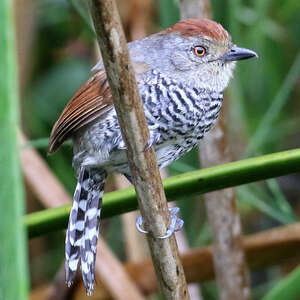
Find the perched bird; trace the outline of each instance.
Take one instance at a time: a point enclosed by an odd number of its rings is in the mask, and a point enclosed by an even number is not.
[[[159,167],[165,167],[192,149],[216,121],[222,104],[223,90],[227,87],[237,60],[258,56],[254,51],[237,47],[232,43],[230,35],[219,23],[206,19],[186,19],[163,31],[143,39],[131,42],[128,46],[150,133],[150,137],[147,147],[153,146]],[[127,161],[125,145],[123,141],[103,63],[101,61],[93,68],[94,74],[74,95],[55,124],[51,133],[49,148],[49,153],[53,153],[69,138],[73,140],[74,155],[73,163],[78,179],[66,237],[66,280],[70,286],[80,263],[83,279],[88,295],[93,292],[95,277],[95,258],[99,227],[101,206],[105,180],[108,173],[115,171],[124,174],[130,181],[130,172]]]

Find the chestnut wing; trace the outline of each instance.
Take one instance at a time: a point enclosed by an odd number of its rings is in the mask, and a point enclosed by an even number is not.
[[[55,124],[51,132],[48,153],[51,154],[58,150],[59,147],[79,129],[96,119],[113,107],[112,97],[106,75],[104,70],[100,70],[92,76],[73,96],[63,111],[61,115]]]

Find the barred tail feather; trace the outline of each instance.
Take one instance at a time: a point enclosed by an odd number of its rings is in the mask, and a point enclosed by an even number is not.
[[[106,174],[104,171],[97,169],[89,169],[81,168],[78,178],[78,182],[75,191],[73,204],[70,215],[68,229],[66,237],[66,261],[65,265],[66,271],[66,280],[69,287],[71,285],[75,277],[79,261],[81,264],[82,274],[88,295],[92,293],[95,279],[95,260],[100,218],[100,214]]]
[[[65,247],[65,253],[66,259],[65,263],[66,275],[66,281],[69,287],[72,285],[77,269],[80,256],[80,251],[81,241],[83,233],[83,224],[86,210],[87,194],[86,190],[82,189],[82,185],[83,181],[87,180],[87,173],[82,169],[79,174],[78,179],[77,185],[74,194],[73,203],[70,214],[68,228],[66,236]]]
[[[92,180],[89,191],[89,197],[88,201],[86,215],[85,213],[84,232],[83,239],[81,245],[81,267],[82,275],[85,287],[88,295],[90,295],[93,293],[95,277],[95,262],[99,229],[101,208],[102,204],[102,199],[104,191],[104,185],[106,177],[107,176],[105,172],[100,173],[98,169],[96,172],[91,171],[90,176]]]

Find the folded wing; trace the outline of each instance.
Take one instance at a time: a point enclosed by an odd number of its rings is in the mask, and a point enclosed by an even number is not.
[[[100,70],[92,76],[74,95],[66,106],[58,120],[55,124],[52,130],[49,143],[49,148],[48,153],[51,154],[58,150],[62,143],[72,136],[76,131],[102,115],[113,107],[112,97],[106,75],[104,70]]]

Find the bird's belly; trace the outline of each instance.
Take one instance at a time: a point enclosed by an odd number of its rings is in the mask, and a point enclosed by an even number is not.
[[[217,118],[222,102],[222,94],[183,86],[159,76],[153,82],[145,83],[139,87],[143,102],[147,121],[150,132],[150,144],[154,146],[159,167],[165,167],[192,149],[203,136],[211,127]],[[115,110],[113,108],[92,124],[80,131],[74,139],[74,158],[73,163],[76,170],[80,166],[94,166],[105,169],[108,172],[115,171],[129,174],[126,152]]]
[[[155,153],[157,161],[159,168],[165,167],[179,158],[186,153],[191,150],[192,147],[183,147],[177,144],[169,144],[155,149]],[[116,172],[121,173],[130,174],[126,153],[124,150],[118,150],[111,154],[110,158],[109,163],[105,164],[102,162],[100,167],[105,169],[108,172]]]
[[[130,174],[127,158],[126,151],[125,149],[121,149],[115,148],[109,153],[107,157],[104,157],[102,151],[94,151],[90,149],[87,151],[80,152],[74,155],[73,166],[77,169],[81,166],[88,166],[97,167],[101,168],[105,170],[109,173],[114,172]],[[159,168],[165,167],[179,158],[192,149],[197,143],[198,138],[191,137],[186,138],[182,137],[179,139],[169,140],[160,144],[154,145],[155,154]]]
[[[155,151],[158,164],[159,168],[162,168],[167,166],[178,159],[186,153],[192,149],[192,147],[182,147],[182,145],[176,144],[171,144],[160,148]]]
[[[104,169],[108,172],[116,172],[130,174],[125,149],[120,149],[120,143],[123,143],[119,128],[112,131],[111,136],[108,131],[103,131],[100,125],[96,124],[85,130],[74,141],[74,146],[75,154],[73,162],[74,167],[77,169],[81,166],[89,166],[98,167]],[[179,158],[191,150],[203,136],[206,131],[210,128],[213,122],[207,122],[196,118],[183,125],[179,124],[177,127],[175,122],[169,127],[162,130],[164,124],[159,124],[156,130],[160,135],[160,139],[153,144],[159,168],[165,167]],[[118,141],[117,145],[115,140]]]

